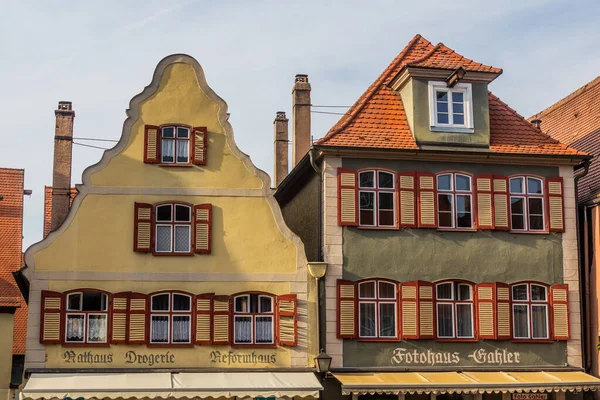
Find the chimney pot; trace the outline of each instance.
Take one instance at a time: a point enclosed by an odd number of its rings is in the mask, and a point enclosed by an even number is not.
[[[541,129],[541,124],[542,120],[540,119],[535,119],[530,122],[536,127],[536,128]]]

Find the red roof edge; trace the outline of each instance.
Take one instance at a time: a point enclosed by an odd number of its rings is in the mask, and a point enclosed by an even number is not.
[[[581,94],[599,84],[600,84],[600,75],[591,81],[580,87],[571,93],[548,107],[541,111],[535,114],[528,118],[529,122],[536,119],[541,119],[542,117],[547,115],[571,101]]]

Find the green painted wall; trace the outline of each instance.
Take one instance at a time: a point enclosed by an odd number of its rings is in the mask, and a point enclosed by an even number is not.
[[[429,96],[428,81],[421,79],[410,79],[400,92],[407,116],[408,123],[417,142],[421,143],[442,144],[459,144],[467,146],[489,146],[490,138],[489,105],[487,84],[483,83],[472,83],[474,133],[468,133],[434,132],[430,131],[429,108]]]

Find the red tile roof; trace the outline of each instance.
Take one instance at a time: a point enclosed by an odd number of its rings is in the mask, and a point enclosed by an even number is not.
[[[43,237],[46,238],[50,232],[51,227],[52,213],[52,186],[45,186],[44,189],[44,233]],[[77,194],[77,188],[71,188],[70,197],[70,206],[74,199]]]
[[[400,95],[389,88],[388,84],[406,65],[424,66],[434,68],[454,69],[461,66],[467,70],[501,73],[501,69],[481,64],[465,58],[441,44],[435,46],[417,34],[376,80],[324,137],[315,143],[322,146],[330,146],[418,150],[419,148],[411,133]],[[490,92],[489,96],[490,108],[490,148],[492,152],[501,153],[561,155],[586,155],[584,153],[568,147],[549,137],[530,124],[525,119]]]
[[[0,193],[4,197],[0,202],[0,249],[0,306],[19,306],[14,317],[14,331],[13,354],[24,354],[26,337],[27,321],[27,306],[16,285],[12,273],[21,268],[22,262],[23,205],[24,175],[24,170],[16,169],[0,168]]]

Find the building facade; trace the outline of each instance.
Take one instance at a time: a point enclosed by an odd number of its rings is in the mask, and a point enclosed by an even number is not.
[[[191,56],[172,55],[159,62],[150,85],[132,99],[121,138],[115,147],[105,152],[100,162],[86,169],[74,200],[68,180],[53,188],[52,224],[55,219],[55,202],[64,203],[66,219],[42,241],[26,250],[24,275],[30,283],[25,385],[22,398],[200,397],[316,397],[321,388],[311,369],[317,350],[315,278],[310,276],[302,241],[287,228],[269,185],[270,181],[235,144],[225,102],[208,87],[201,67]],[[72,111],[70,103],[59,106],[57,117]],[[94,372],[82,376],[81,370]]]
[[[489,85],[503,70],[469,60],[442,44],[434,45],[417,35],[329,132],[317,141],[279,186],[276,195],[289,226],[306,242],[309,259],[328,263],[321,309],[325,328],[319,340],[332,359],[333,378],[325,380],[325,398],[409,398],[518,399],[520,393],[539,393],[539,399],[560,399],[597,388],[600,381],[582,373],[582,344],[574,171],[590,156],[546,136],[488,90]]]

